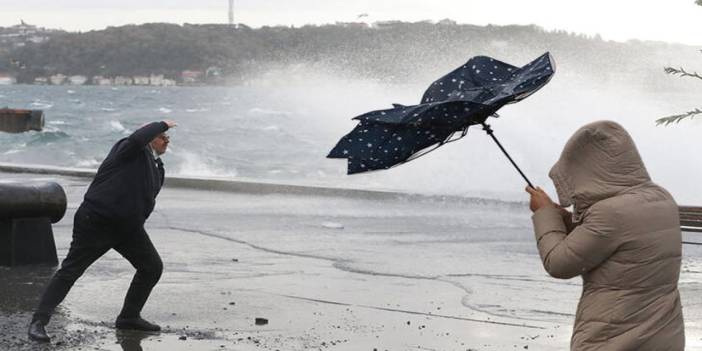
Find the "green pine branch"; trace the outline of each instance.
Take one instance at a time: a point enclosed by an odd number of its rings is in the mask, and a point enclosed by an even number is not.
[[[674,75],[678,75],[681,77],[691,77],[699,79],[702,79],[702,75],[701,77],[697,72],[691,72],[693,73],[688,72],[683,68],[682,67],[678,69],[671,67],[665,67],[664,69],[665,73]]]
[[[673,123],[678,123],[682,120],[688,118],[693,118],[698,115],[702,114],[702,109],[698,108],[681,114],[673,115],[657,119],[656,121],[656,125],[663,125],[667,126]],[[665,73],[675,75],[682,77],[690,77],[700,79],[702,80],[702,76],[696,72],[688,72],[682,67],[678,69],[671,67],[665,67],[664,69]],[[696,4],[702,6],[702,0],[696,0]]]
[[[693,110],[682,114],[665,117],[656,120],[656,125],[661,125],[661,124],[666,126],[672,123],[678,123],[682,120],[686,118],[692,118],[702,113],[702,109],[697,108]]]

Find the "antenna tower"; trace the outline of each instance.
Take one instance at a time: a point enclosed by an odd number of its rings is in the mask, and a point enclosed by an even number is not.
[[[228,20],[229,26],[234,25],[234,0],[227,0],[229,1]]]

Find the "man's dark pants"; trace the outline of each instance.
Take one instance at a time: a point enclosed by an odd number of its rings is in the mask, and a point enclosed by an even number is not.
[[[69,251],[61,266],[49,283],[43,295],[33,318],[47,324],[54,310],[63,300],[75,282],[89,266],[108,251],[113,248],[129,261],[137,270],[127,293],[119,318],[134,318],[138,317],[153,288],[161,276],[163,265],[160,257],[150,240],[142,225],[135,228],[126,228],[120,227],[120,223],[113,223],[102,218],[81,206],[75,214],[74,221],[73,237]]]

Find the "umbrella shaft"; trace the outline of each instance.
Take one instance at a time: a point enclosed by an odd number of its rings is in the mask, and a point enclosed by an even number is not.
[[[522,177],[527,183],[530,187],[534,188],[532,184],[522,171],[513,160],[495,136],[494,137],[493,131],[488,124],[484,123],[482,123],[483,128],[489,136],[493,137],[492,138],[505,155],[516,169]]]

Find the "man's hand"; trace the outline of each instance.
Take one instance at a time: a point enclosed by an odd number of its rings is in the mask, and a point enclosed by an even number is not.
[[[553,207],[558,207],[550,198],[545,192],[544,190],[539,187],[535,189],[527,185],[526,190],[531,196],[530,203],[530,209],[535,212],[544,207],[550,206]]]
[[[163,120],[163,122],[167,124],[169,129],[177,126],[177,123],[175,121],[169,120]]]

